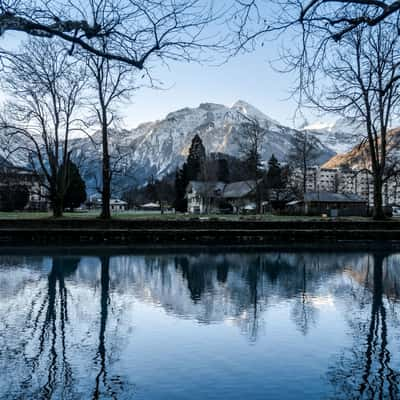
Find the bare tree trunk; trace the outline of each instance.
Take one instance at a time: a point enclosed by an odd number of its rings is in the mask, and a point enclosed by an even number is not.
[[[52,203],[53,217],[55,218],[59,218],[63,216],[63,200],[60,196],[56,195],[55,197],[54,195],[53,205]]]
[[[306,155],[305,144],[304,142],[303,151],[303,158],[302,162],[303,174],[303,197],[307,190],[307,164]]]
[[[374,209],[373,218],[377,220],[381,220],[385,218],[385,216],[383,208],[383,197],[382,192],[383,184],[382,179],[379,174],[375,174],[374,179]]]
[[[261,214],[262,212],[262,200],[261,195],[260,184],[259,184],[256,179],[256,212],[257,214]]]
[[[110,159],[109,153],[108,142],[108,119],[107,112],[103,106],[102,115],[102,152],[103,156],[102,165],[102,209],[101,213],[100,218],[105,219],[110,219],[111,217],[110,209],[111,187]]]

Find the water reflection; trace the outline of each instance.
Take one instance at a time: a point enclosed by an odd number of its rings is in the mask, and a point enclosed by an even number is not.
[[[67,358],[66,351],[66,337],[65,326],[68,320],[68,294],[65,282],[65,278],[76,270],[78,265],[79,259],[60,258],[54,257],[52,269],[48,275],[47,294],[34,318],[34,322],[32,332],[32,336],[38,335],[37,353],[32,357],[27,356],[27,364],[32,365],[31,375],[29,376],[29,380],[24,382],[24,386],[31,386],[31,380],[34,379],[40,364],[45,362],[44,358],[48,358],[48,370],[47,379],[39,394],[40,397],[51,398],[55,389],[56,384],[60,382],[66,392],[70,390],[72,378],[70,365]],[[57,346],[57,340],[60,344],[59,349]],[[60,360],[59,364],[56,360]]]
[[[353,346],[345,350],[338,360],[336,365],[330,370],[329,377],[336,389],[336,398],[351,399],[389,399],[394,400],[400,398],[400,377],[398,361],[392,359],[395,354],[391,354],[391,350],[398,348],[398,343],[390,343],[393,334],[397,334],[398,324],[398,308],[395,303],[398,299],[398,280],[391,269],[390,260],[386,255],[380,253],[370,257],[364,269],[353,273],[354,278],[363,284],[352,305],[349,321],[353,338]],[[388,315],[387,308],[391,308],[392,315]]]
[[[101,386],[103,386],[103,391],[110,399],[116,399],[118,393],[122,388],[122,382],[120,376],[114,376],[109,379],[107,372],[107,359],[106,336],[106,330],[110,297],[109,293],[110,289],[110,256],[104,256],[100,258],[101,264],[101,283],[100,306],[100,322],[98,344],[96,356],[94,360],[95,365],[98,367],[98,372],[96,376],[94,389],[92,399],[95,400],[100,398],[102,394]]]
[[[335,255],[324,253],[233,253],[212,254],[194,251],[187,254],[154,254],[90,257],[53,256],[47,257],[0,256],[0,399],[57,399],[90,398],[94,399],[167,398],[202,398],[241,397],[247,371],[259,363],[264,373],[258,381],[248,377],[252,398],[296,398],[299,389],[295,386],[310,381],[307,398],[399,399],[399,342],[400,256],[391,254],[344,253]],[[218,378],[219,385],[207,390],[201,382]],[[195,363],[198,376],[182,377]],[[170,351],[178,352],[182,348],[181,357],[170,356]],[[280,354],[285,361],[281,367],[275,354]],[[233,384],[230,380],[235,372],[239,375]],[[223,345],[210,350],[222,338]],[[286,379],[284,386],[279,387],[280,379]],[[194,390],[197,383],[203,392]],[[218,362],[225,366],[220,372]]]
[[[315,325],[317,320],[318,310],[315,306],[313,302],[313,298],[311,294],[308,290],[307,284],[309,277],[309,272],[306,264],[303,259],[301,268],[302,270],[302,282],[299,295],[296,298],[295,303],[292,310],[292,317],[296,325],[299,330],[303,335],[307,335],[311,327]]]
[[[33,390],[31,394],[37,398],[52,398],[56,390],[58,394],[71,393],[72,387],[72,375],[71,366],[67,355],[68,351],[66,325],[68,321],[68,292],[65,281],[66,277],[72,275],[78,267],[79,258],[65,258],[53,257],[52,266],[46,278],[38,286],[37,293],[32,293],[34,297],[25,299],[27,312],[23,322],[22,326],[14,326],[20,331],[6,332],[2,331],[0,336],[16,335],[21,336],[21,341],[16,343],[16,348],[7,348],[7,342],[2,348],[7,356],[8,351],[12,354],[11,359],[15,357],[20,358],[25,367],[24,375],[20,381],[13,383],[20,386],[17,390],[23,393]],[[8,363],[13,360],[3,359],[2,362]],[[40,376],[40,385],[34,385]],[[7,319],[7,315],[2,315],[2,319]],[[15,387],[9,390],[16,391]],[[7,322],[5,328],[9,328]],[[7,278],[3,276],[3,280]]]

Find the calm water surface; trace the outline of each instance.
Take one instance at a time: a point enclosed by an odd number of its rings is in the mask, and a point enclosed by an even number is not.
[[[336,253],[296,252],[210,253],[198,250],[176,253],[166,253],[99,256],[33,256],[18,255],[0,256],[0,399],[281,399],[400,399],[400,253]]]

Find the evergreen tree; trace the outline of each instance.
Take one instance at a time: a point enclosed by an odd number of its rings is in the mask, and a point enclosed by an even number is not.
[[[261,157],[259,152],[257,151],[250,151],[246,159],[244,159],[244,163],[247,169],[249,175],[249,179],[257,180],[260,179],[263,173],[263,165],[261,161]]]
[[[186,212],[187,208],[186,189],[189,182],[188,177],[188,168],[185,162],[182,167],[176,171],[175,182],[175,196],[174,207],[176,211],[182,212]]]
[[[204,146],[200,137],[196,134],[193,139],[190,147],[188,156],[187,161],[187,175],[188,181],[195,180],[202,180],[203,178],[204,169],[206,158],[206,154]]]
[[[145,192],[146,196],[150,201],[151,202],[157,202],[158,200],[156,191],[156,187],[157,181],[155,180],[153,175],[152,175],[145,189]]]
[[[177,169],[175,179],[175,196],[174,207],[176,211],[183,212],[187,212],[187,207],[186,190],[188,185],[191,180],[201,180],[205,179],[206,159],[206,154],[204,146],[200,137],[196,134],[192,141],[186,163],[183,164],[182,168]]]
[[[67,177],[67,189],[65,193],[64,200],[64,208],[68,208],[71,210],[78,207],[86,201],[86,186],[84,181],[81,176],[78,168],[73,162],[69,160],[68,162]]]
[[[282,180],[282,170],[280,164],[274,155],[273,153],[268,163],[269,169],[268,167],[267,176],[267,184],[268,188],[281,188],[283,183]]]
[[[229,172],[229,168],[228,161],[224,158],[220,158],[218,159],[217,170],[217,179],[220,181],[224,182],[228,182],[230,173]]]

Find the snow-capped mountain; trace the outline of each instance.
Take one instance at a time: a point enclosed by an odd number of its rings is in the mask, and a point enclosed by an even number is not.
[[[139,184],[143,183],[152,176],[157,178],[175,170],[186,159],[191,142],[196,133],[200,136],[208,153],[223,153],[234,156],[239,156],[238,138],[242,128],[241,124],[249,117],[257,120],[266,133],[262,148],[262,159],[266,164],[273,153],[282,162],[287,161],[288,154],[293,145],[295,130],[284,126],[269,117],[253,106],[243,101],[238,101],[230,107],[218,104],[208,103],[201,104],[196,108],[184,108],[169,114],[163,119],[158,121],[145,123],[132,130],[122,130],[111,134],[110,146],[114,154],[121,154],[121,167],[125,175],[133,179]],[[95,175],[95,171],[99,171],[101,156],[101,147],[94,148],[90,139],[76,139],[73,145],[75,159],[80,160],[85,167],[86,180]],[[336,153],[315,137],[311,137],[320,154],[318,162],[322,164]],[[95,142],[100,143],[100,134],[96,133],[93,138]]]
[[[184,108],[167,115],[164,119],[152,122],[144,123],[131,130],[114,130],[110,136],[110,149],[114,160],[118,160],[118,169],[122,178],[119,186],[129,186],[145,183],[151,176],[159,178],[173,171],[185,161],[191,142],[196,133],[200,136],[208,153],[222,153],[233,156],[239,156],[238,139],[241,135],[242,123],[248,121],[248,117],[255,119],[264,130],[265,134],[261,153],[263,162],[267,163],[273,153],[281,163],[287,161],[288,155],[294,143],[296,130],[285,126],[270,118],[255,107],[243,101],[239,101],[229,107],[220,104],[204,103],[195,108]],[[78,163],[88,185],[89,190],[93,191],[100,180],[101,168],[101,137],[99,131],[90,138],[87,137],[71,140],[73,160]],[[317,163],[322,164],[334,156],[335,152],[315,135],[311,135],[311,139],[318,150],[320,155]],[[17,152],[11,154],[10,161],[21,164]]]
[[[352,149],[355,145],[359,143],[362,137],[362,131],[353,125],[349,121],[342,118],[332,122],[317,121],[311,124],[307,124],[301,129],[308,131],[316,137],[323,143],[337,153],[345,153]]]

